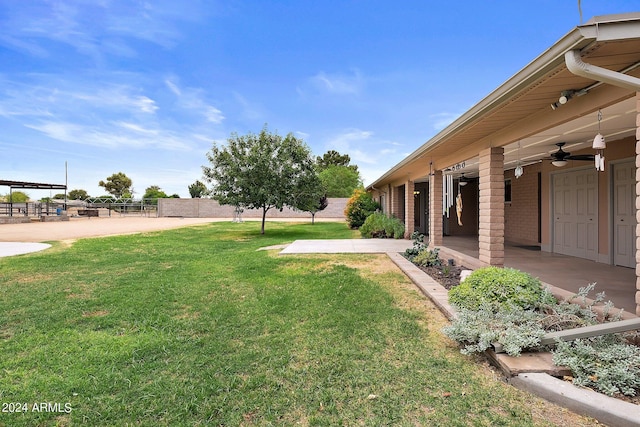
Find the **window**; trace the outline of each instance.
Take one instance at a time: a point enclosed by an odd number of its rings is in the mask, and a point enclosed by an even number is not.
[[[507,179],[506,178],[504,187],[505,193],[505,203],[511,203],[512,199],[512,190],[511,179]]]

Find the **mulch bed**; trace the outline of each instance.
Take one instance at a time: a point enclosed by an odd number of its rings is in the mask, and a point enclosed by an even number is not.
[[[436,267],[438,266],[431,266],[427,267],[419,266],[418,267],[448,290],[460,284],[460,274],[462,270],[466,270],[467,268],[460,266],[447,266]]]

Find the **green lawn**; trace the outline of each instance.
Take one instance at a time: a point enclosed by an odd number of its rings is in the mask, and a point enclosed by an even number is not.
[[[566,424],[565,412],[510,387],[477,360],[462,356],[455,345],[439,333],[445,319],[384,256],[352,255],[277,256],[276,252],[255,249],[298,239],[358,237],[343,224],[321,223],[315,225],[268,223],[265,236],[259,234],[259,223],[222,223],[144,234],[79,240],[71,245],[56,243],[52,249],[35,254],[0,259],[0,403],[0,426],[58,425],[143,426],[254,425],[355,425],[512,426]],[[27,409],[26,413],[9,413],[18,409]]]

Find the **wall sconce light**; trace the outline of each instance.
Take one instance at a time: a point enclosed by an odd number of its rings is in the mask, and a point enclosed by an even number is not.
[[[601,133],[600,128],[602,117],[601,109],[600,111],[599,109],[597,119],[598,117],[598,134],[594,138],[592,146],[597,152],[595,156],[595,164],[596,170],[600,171],[604,171],[604,164],[605,160],[604,155],[604,150],[606,147],[605,137]]]

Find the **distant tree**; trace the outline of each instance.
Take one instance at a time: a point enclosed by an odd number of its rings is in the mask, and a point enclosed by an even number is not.
[[[168,196],[164,191],[163,192],[159,186],[151,185],[153,186],[147,187],[143,196],[143,199],[149,199],[168,198]]]
[[[22,203],[26,202],[30,200],[29,195],[23,192],[19,191],[14,191],[4,197],[7,203]]]
[[[85,200],[90,197],[86,190],[80,189],[73,189],[75,190],[71,190],[68,194],[68,199],[73,200]]]
[[[204,196],[207,192],[207,188],[205,184],[198,180],[193,183],[193,184],[189,185],[188,189],[191,197],[194,198],[200,198]]]
[[[281,210],[286,206],[298,209],[315,191],[315,196],[320,197],[322,189],[314,167],[314,160],[307,145],[291,133],[284,137],[268,131],[266,125],[258,135],[251,133],[241,136],[234,133],[228,138],[226,146],[219,146],[215,144],[207,156],[210,166],[203,166],[203,172],[207,181],[213,184],[212,197],[222,204],[232,205],[238,208],[262,209],[262,222],[261,231],[263,235],[267,211],[273,208]]]
[[[351,160],[349,154],[341,154],[334,150],[328,150],[322,157],[316,156],[316,169],[324,186],[327,197],[350,197],[354,190],[362,185],[362,181],[357,166],[349,164]]]
[[[180,198],[180,195],[176,193],[175,193],[170,196],[167,197],[171,198]]]
[[[52,199],[56,199],[61,200],[65,199],[65,194],[63,193],[59,193],[55,194],[52,198]]]
[[[322,183],[328,197],[338,197],[343,198],[350,197],[355,189],[363,186],[358,172],[347,166],[332,165],[319,172],[319,177]]]
[[[315,197],[311,196],[303,200],[298,203],[298,209],[302,211],[311,213],[312,217],[312,224],[316,223],[315,222],[315,214],[320,211],[324,210],[328,205],[328,200],[326,195],[322,195],[318,198],[316,194]]]
[[[130,197],[133,192],[132,188],[132,180],[123,173],[122,172],[118,172],[106,178],[106,182],[101,180],[98,185],[104,188],[107,192],[111,194],[117,198],[126,197]]]
[[[316,162],[317,166],[320,171],[325,169],[331,166],[341,166],[350,167],[357,172],[358,170],[356,165],[350,165],[351,160],[349,154],[341,154],[334,150],[329,150],[321,157],[317,155]]]

